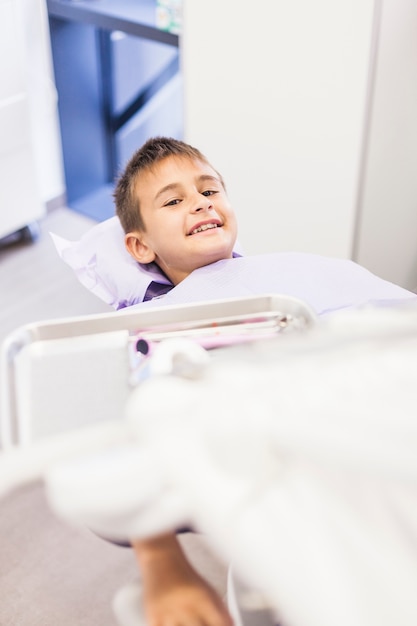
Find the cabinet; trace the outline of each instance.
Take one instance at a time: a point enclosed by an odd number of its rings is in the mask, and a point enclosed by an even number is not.
[[[28,89],[28,69],[26,63],[22,6],[20,0],[0,0],[0,170],[0,237],[4,237],[19,230],[42,217],[45,213],[45,207],[42,201],[37,176],[30,113]]]

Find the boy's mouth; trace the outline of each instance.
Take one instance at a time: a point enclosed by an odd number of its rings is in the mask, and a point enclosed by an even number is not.
[[[205,231],[205,230],[214,229],[222,226],[221,222],[217,220],[211,220],[213,221],[208,221],[202,222],[194,226],[190,232],[188,234],[189,236],[192,235]]]

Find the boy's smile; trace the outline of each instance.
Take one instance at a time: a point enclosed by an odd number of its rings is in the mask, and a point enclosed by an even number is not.
[[[223,225],[221,221],[217,219],[212,220],[208,220],[201,222],[199,222],[195,225],[192,228],[187,234],[187,236],[191,236],[208,230],[212,230],[217,228],[221,228]]]
[[[139,174],[135,187],[145,230],[126,234],[126,244],[132,255],[141,263],[149,263],[155,261],[174,284],[178,284],[195,269],[222,259],[231,258],[237,235],[237,225],[235,216],[228,199],[220,176],[207,163],[180,156],[169,156],[148,170]]]
[[[188,236],[194,235],[198,233],[207,231],[207,230],[216,228],[222,226],[222,223],[218,220],[209,220],[207,221],[198,223],[188,234]]]

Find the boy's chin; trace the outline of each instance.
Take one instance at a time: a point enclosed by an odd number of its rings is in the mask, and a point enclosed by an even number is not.
[[[233,258],[233,250],[228,249],[215,250],[205,254],[201,255],[200,261],[200,265],[204,266],[215,263],[219,261]]]
[[[207,240],[207,245],[203,246],[201,250],[201,254],[214,258],[212,262],[219,260],[223,260],[228,258],[232,258],[233,252],[234,242],[226,240],[221,241],[214,241],[208,242]]]

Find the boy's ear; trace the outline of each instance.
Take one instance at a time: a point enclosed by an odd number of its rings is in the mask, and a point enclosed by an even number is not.
[[[125,234],[125,245],[127,250],[131,255],[134,259],[140,263],[145,264],[151,263],[155,258],[155,254],[151,248],[147,245],[146,240],[143,234],[138,231],[133,232]]]

